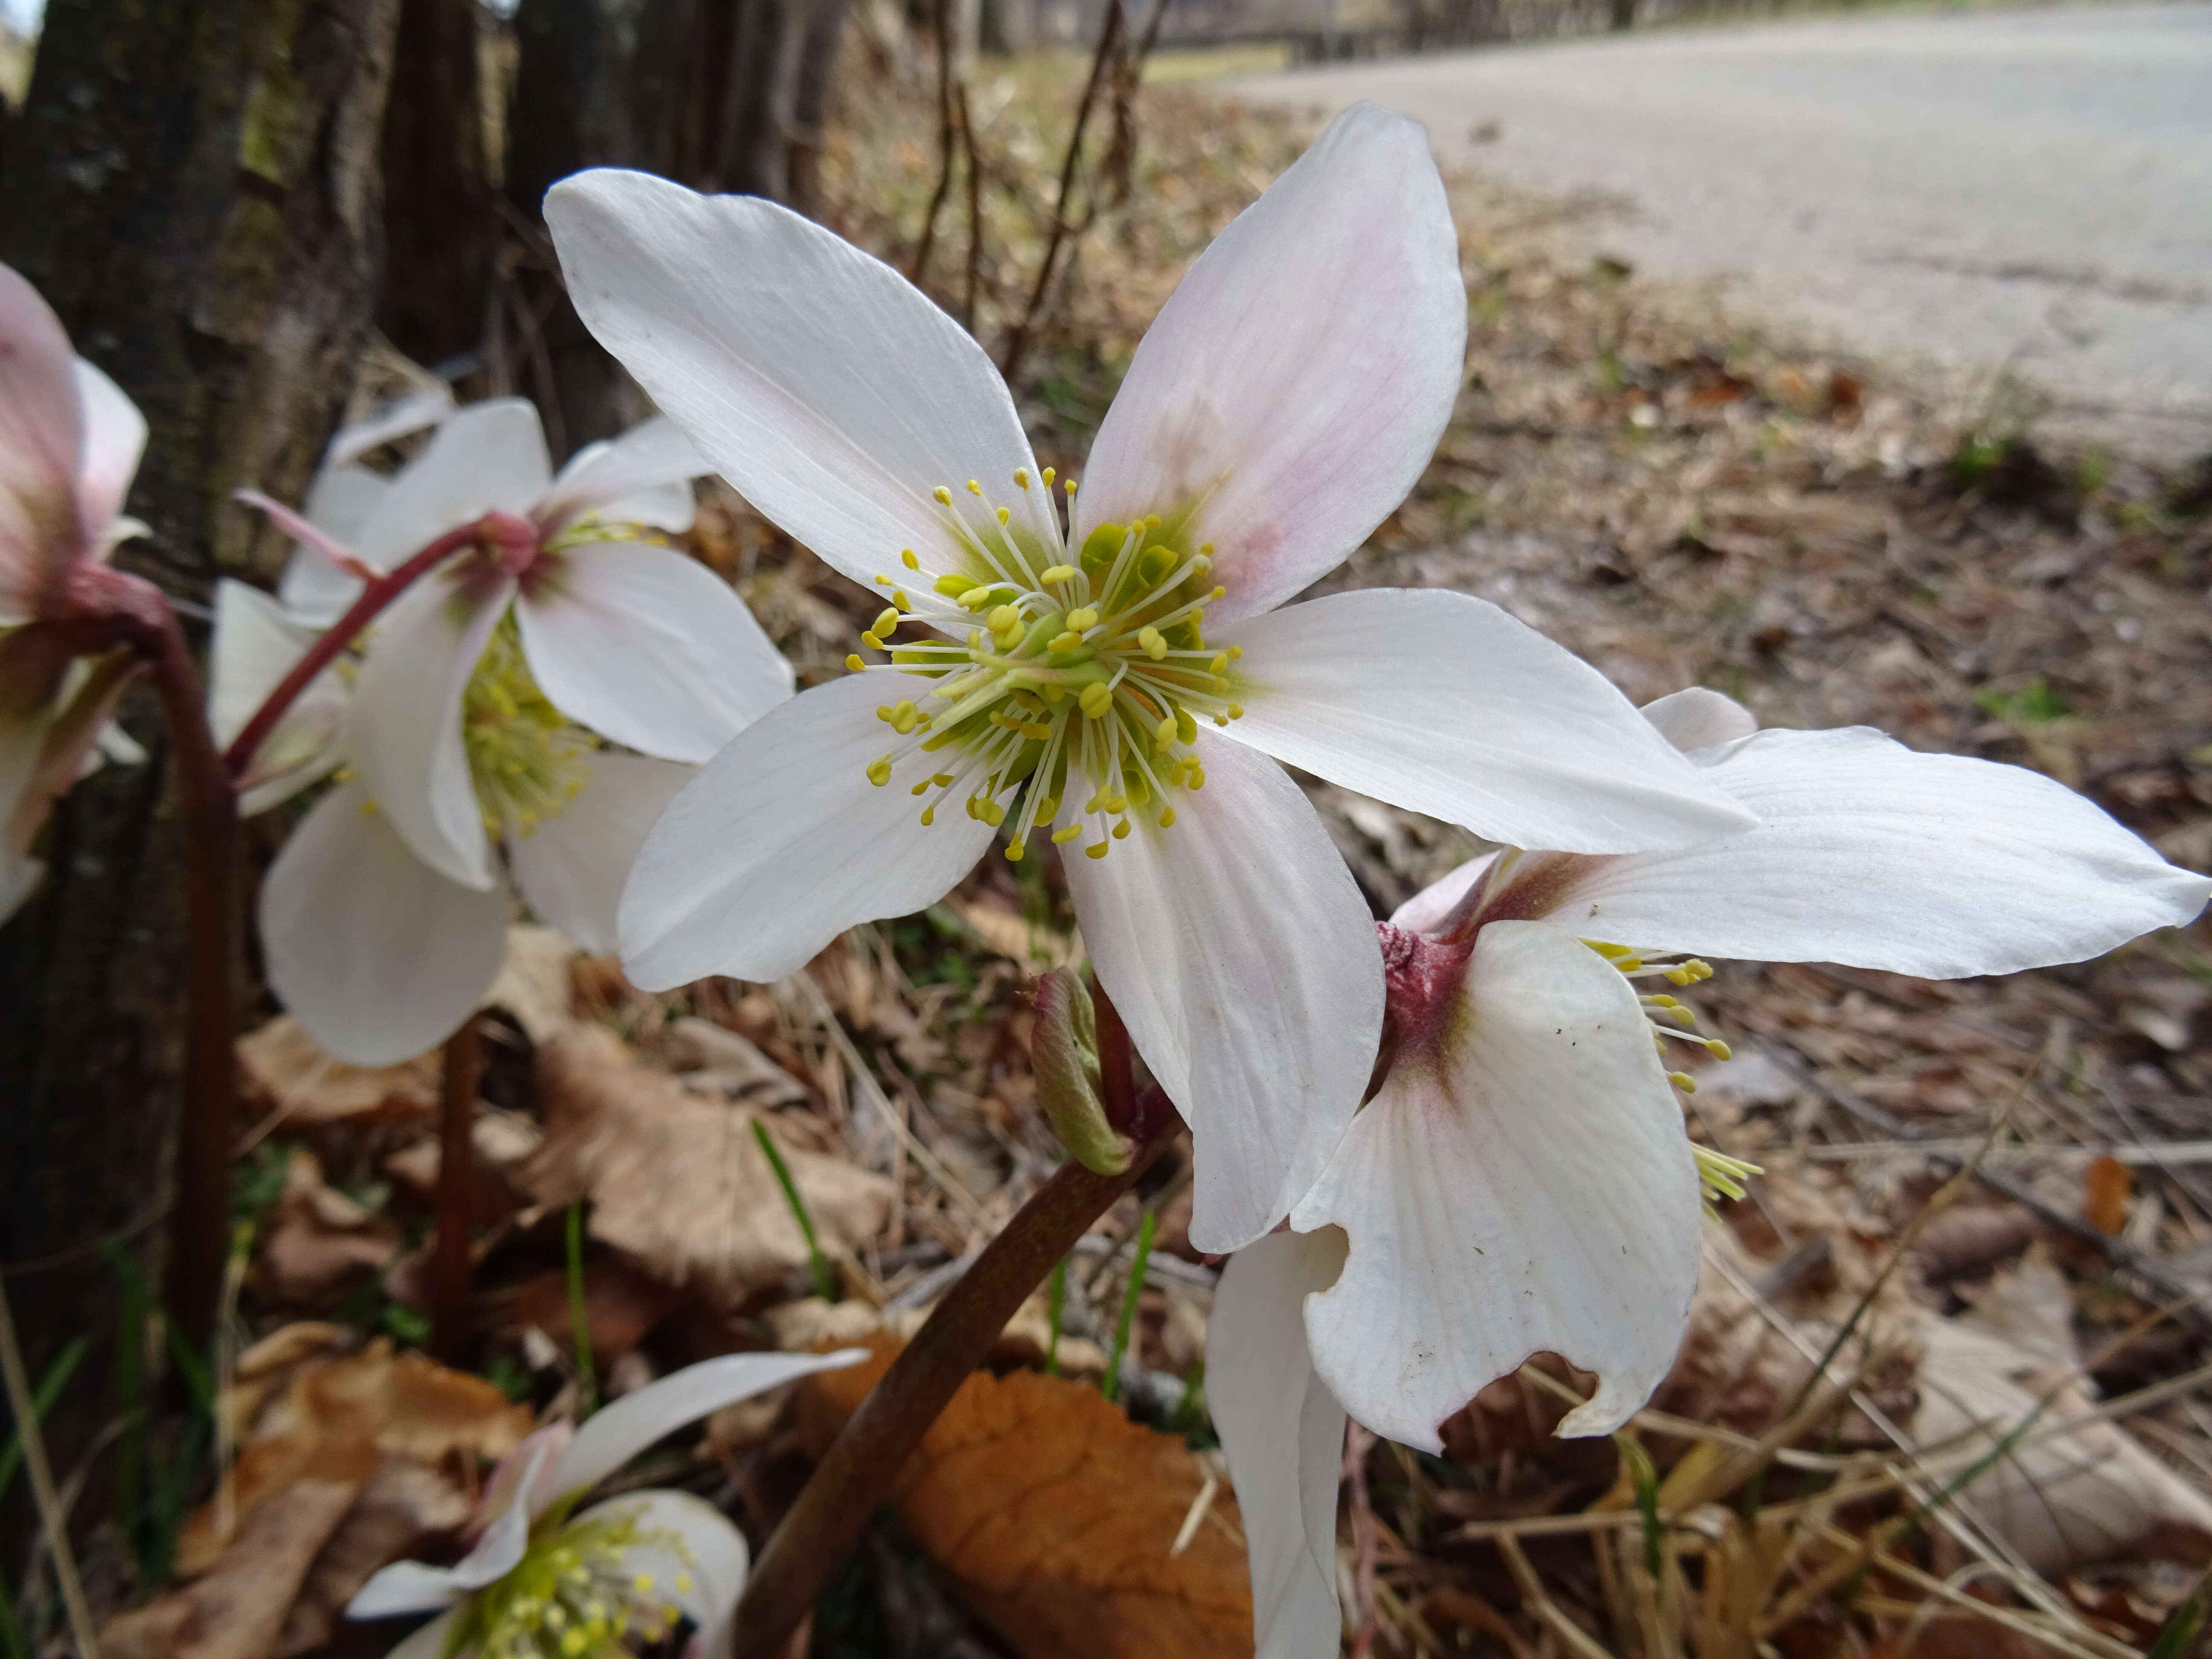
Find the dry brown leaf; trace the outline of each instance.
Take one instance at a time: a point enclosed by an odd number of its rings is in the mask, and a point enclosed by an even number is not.
[[[404,1237],[398,1225],[325,1184],[319,1162],[303,1147],[290,1154],[283,1191],[260,1240],[254,1268],[253,1289],[266,1305],[282,1309],[327,1311],[358,1285],[386,1266]]]
[[[1246,1564],[1233,1498],[1224,1491],[1181,1556],[1169,1553],[1205,1481],[1200,1464],[1182,1439],[1135,1425],[1091,1387],[1025,1370],[999,1377],[973,1374],[930,1430],[896,1487],[893,1500],[902,1525],[943,1571],[961,1599],[1028,1659],[1214,1659],[1252,1652],[1252,1611]],[[898,1345],[878,1338],[872,1362],[809,1379],[800,1395],[800,1429],[818,1454],[890,1362]]]
[[[506,951],[498,974],[482,1000],[485,1006],[501,1008],[512,1014],[532,1042],[542,1046],[574,1030],[580,1024],[574,1012],[574,965],[580,952],[555,928],[520,924],[508,928]]]
[[[695,1016],[685,1016],[671,1023],[665,1042],[673,1066],[690,1087],[714,1091],[765,1107],[804,1103],[809,1098],[807,1088],[743,1034]]]
[[[372,1117],[402,1118],[428,1115],[436,1110],[440,1072],[434,1052],[390,1066],[364,1067],[346,1063],[325,1053],[290,1016],[269,1022],[237,1043],[241,1091],[247,1103],[265,1113],[280,1113],[288,1124],[323,1123]]]
[[[2107,1153],[2093,1159],[2084,1173],[2082,1213],[2090,1224],[2107,1237],[2117,1237],[2125,1227],[2134,1180],[2130,1169]]]
[[[586,1028],[547,1046],[539,1055],[538,1080],[548,1125],[544,1146],[516,1176],[538,1202],[559,1206],[589,1197],[591,1232],[672,1285],[699,1288],[732,1305],[806,1263],[806,1244],[751,1127],[763,1121],[777,1139],[826,1252],[854,1250],[887,1224],[893,1194],[890,1182],[839,1158],[799,1149],[781,1134],[774,1117],[689,1091],[666,1073],[638,1061],[612,1032]]]
[[[678,1304],[678,1293],[616,1258],[599,1258],[585,1264],[582,1276],[585,1322],[592,1354],[603,1365],[635,1349]],[[558,1267],[545,1270],[517,1287],[509,1317],[516,1328],[535,1328],[564,1351],[574,1345],[574,1315],[568,1273]]]
[[[283,1624],[276,1649],[276,1659],[307,1653],[325,1645],[336,1632],[345,1606],[378,1570],[395,1560],[416,1556],[428,1539],[459,1533],[470,1519],[472,1506],[468,1493],[446,1474],[407,1458],[383,1457],[316,1558]]]
[[[1080,962],[1085,954],[1079,936],[1035,926],[1015,908],[989,896],[955,892],[945,900],[945,907],[975,932],[989,949],[1034,974]]]

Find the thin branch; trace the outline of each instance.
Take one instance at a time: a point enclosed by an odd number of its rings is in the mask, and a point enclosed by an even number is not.
[[[432,1352],[441,1362],[456,1366],[465,1360],[472,1321],[471,1230],[475,1206],[476,1173],[472,1128],[481,1073],[481,1043],[474,1010],[446,1042],[442,1051],[440,1137],[441,1156],[436,1196],[436,1233],[429,1287],[432,1312]]]
[[[937,37],[940,163],[939,178],[928,205],[922,230],[908,272],[908,279],[918,286],[921,281],[933,246],[939,216],[951,190],[956,151],[956,133],[952,90],[952,59],[950,0],[937,0],[934,20]]]
[[[956,87],[958,125],[965,159],[965,190],[968,215],[968,238],[962,323],[973,333],[982,262],[982,225],[981,199],[981,173],[967,88],[964,81]]]

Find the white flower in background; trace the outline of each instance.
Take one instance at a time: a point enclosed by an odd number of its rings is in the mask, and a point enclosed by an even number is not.
[[[634,1456],[673,1431],[719,1409],[806,1376],[851,1365],[867,1357],[862,1349],[823,1354],[735,1354],[694,1364],[611,1403],[577,1428],[556,1424],[532,1435],[501,1463],[484,1492],[477,1543],[451,1568],[402,1561],[376,1573],[347,1607],[350,1619],[374,1619],[430,1612],[440,1614],[392,1648],[390,1659],[565,1659],[629,1650],[623,1638],[664,1636],[681,1616],[693,1624],[700,1659],[719,1659],[732,1648],[731,1613],[744,1585],[750,1561],[744,1537],[716,1508],[690,1493],[656,1489],[630,1492],[579,1510],[576,1504]]]
[[[849,925],[915,911],[945,894],[1005,829],[1010,860],[1060,847],[1090,954],[1148,1064],[1197,1133],[1197,1243],[1226,1250],[1265,1232],[1312,1182],[1359,1100],[1380,1029],[1383,982],[1369,911],[1316,814],[1276,759],[1498,838],[1607,850],[1679,845],[1746,822],[1594,672],[1491,605],[1449,592],[1364,591],[1275,609],[1343,560],[1406,495],[1448,422],[1462,374],[1467,303],[1445,194],[1418,125],[1365,105],[1340,118],[1193,266],[1141,344],[1101,430],[1064,536],[1052,472],[1038,469],[1006,387],[976,342],[890,269],[796,215],[754,198],[705,198],[641,173],[589,171],[556,185],[545,206],[571,293],[586,323],[750,503],[884,605],[862,642],[887,659],[801,695],[724,750],[653,828],[622,903],[625,964],[649,988],[719,973],[767,981],[794,970]]]
[[[50,624],[64,611],[73,574],[106,560],[118,543],[146,532],[121,511],[146,441],[146,422],[131,400],[98,368],[74,355],[59,321],[31,285],[10,268],[0,264],[0,921],[12,914],[36,887],[44,868],[31,849],[54,801],[102,757],[133,763],[143,755],[107,718],[136,670],[125,653],[82,660]]]
[[[310,811],[279,854],[261,890],[260,922],[273,988],[325,1048],[356,1064],[386,1064],[431,1047],[465,1020],[498,969],[514,890],[544,920],[589,951],[613,950],[620,885],[648,825],[701,760],[792,692],[792,673],[732,590],[694,559],[641,538],[688,526],[696,457],[669,422],[657,420],[582,453],[554,477],[534,411],[522,400],[497,400],[452,414],[415,460],[389,480],[353,467],[352,516],[325,512],[318,526],[372,570],[387,569],[442,533],[500,509],[528,521],[536,545],[462,554],[416,583],[372,624],[362,658],[322,674],[259,748],[245,777],[246,808],[258,811],[343,763],[344,780]],[[220,739],[229,740],[318,633],[358,593],[358,579],[334,570],[319,588],[295,580],[291,606],[232,584],[220,591],[211,715]]]
[[[1717,693],[1692,689],[1650,706],[1650,722],[1758,819],[1754,829],[1689,848],[1609,857],[1510,850],[1462,867],[1403,907],[1385,933],[1397,1045],[1384,1079],[1281,1233],[1239,1253],[1224,1269],[1210,1335],[1207,1391],[1248,1524],[1262,1656],[1335,1651],[1334,1486],[1346,1412],[1382,1435],[1435,1451],[1441,1421],[1534,1352],[1549,1350],[1600,1378],[1599,1392],[1561,1424],[1563,1436],[1611,1433],[1638,1409],[1672,1365],[1698,1279],[1702,1193],[1735,1195],[1747,1167],[1692,1147],[1668,1071],[1654,1048],[1695,1036],[1693,1014],[1674,994],[1711,973],[1692,951],[1774,961],[1825,961],[1936,978],[2002,973],[2083,959],[2200,913],[2212,882],[2172,866],[2087,800],[2038,773],[1978,760],[1913,752],[1872,729],[1759,732],[1751,714]]]

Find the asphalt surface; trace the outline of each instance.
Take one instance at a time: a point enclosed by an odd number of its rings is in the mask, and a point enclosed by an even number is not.
[[[1304,70],[1231,84],[1237,94],[1333,111],[1366,97],[1425,121],[1441,158],[1603,205],[1590,223],[1602,249],[1670,277],[1727,278],[1740,303],[1784,314],[1826,341],[1879,356],[1912,355],[1981,377],[2010,363],[2058,398],[2056,424],[2170,457],[2212,451],[2212,4],[2192,3],[1835,18],[1718,28],[1690,27]]]

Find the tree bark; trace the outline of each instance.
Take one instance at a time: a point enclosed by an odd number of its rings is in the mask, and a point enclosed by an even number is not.
[[[395,64],[382,142],[382,176],[402,183],[386,201],[386,272],[377,317],[379,326],[400,351],[421,362],[434,364],[473,349],[483,336],[492,260],[497,240],[485,142],[478,0],[400,0]]]
[[[273,574],[283,543],[228,497],[244,483],[297,499],[341,410],[373,308],[383,247],[378,141],[390,76],[398,0],[49,0],[29,97],[9,128],[0,183],[0,255],[41,289],[82,354],[107,371],[145,412],[151,435],[128,506],[154,532],[120,556],[185,603],[204,604],[218,573]],[[107,768],[73,790],[55,817],[45,886],[0,937],[0,1263],[35,1269],[9,1275],[34,1372],[62,1337],[106,1331],[113,1283],[100,1243],[121,1231],[129,1245],[160,1237],[158,1201],[179,1093],[183,953],[179,844],[162,739],[143,694],[125,708],[125,722],[152,750],[143,768]],[[57,1458],[66,1468],[86,1424],[66,1409],[56,1414]],[[89,1374],[72,1399],[98,1397]]]

